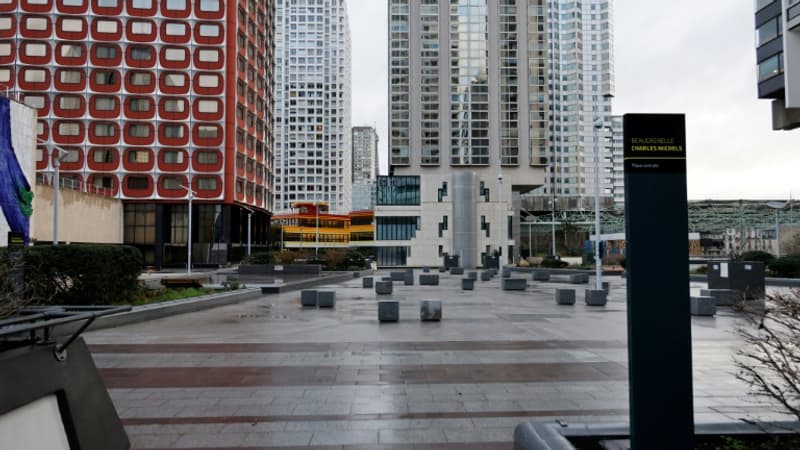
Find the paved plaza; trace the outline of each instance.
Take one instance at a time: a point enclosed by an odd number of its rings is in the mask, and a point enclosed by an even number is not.
[[[514,426],[523,421],[556,422],[568,425],[628,422],[625,279],[609,276],[611,294],[606,308],[583,305],[583,285],[569,285],[566,280],[533,283],[529,274],[514,273],[529,279],[527,291],[500,291],[500,276],[486,282],[476,281],[474,291],[461,291],[461,276],[442,274],[440,286],[408,286],[395,282],[391,299],[400,301],[400,323],[378,323],[375,290],[362,288],[361,278],[323,288],[336,291],[336,309],[302,309],[299,291],[263,297],[255,301],[89,333],[85,337],[135,449],[191,448],[204,450],[309,448],[314,449],[511,449]],[[747,387],[735,379],[732,353],[741,345],[733,329],[739,317],[729,309],[721,307],[715,318],[693,317],[695,420],[699,422],[727,422],[741,420],[791,420],[747,393]],[[442,322],[420,322],[419,301],[425,298],[443,301]],[[578,288],[578,302],[573,306],[558,306],[554,300],[555,288]],[[694,284],[693,293],[705,285]]]

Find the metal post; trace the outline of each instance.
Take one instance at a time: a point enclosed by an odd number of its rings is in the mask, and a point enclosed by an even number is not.
[[[532,234],[532,223],[528,221],[528,225],[529,251],[529,255],[527,256],[532,257],[533,255]]]
[[[316,228],[315,245],[315,260],[318,260],[319,240],[319,202],[317,202],[315,210],[316,214],[316,223],[315,230]]]
[[[191,274],[192,266],[192,208],[193,192],[190,187],[186,187],[188,194],[188,225],[187,248],[187,273]]]
[[[504,220],[503,195],[503,183],[502,175],[499,173],[497,178],[498,184],[498,206],[499,210],[498,233],[498,270],[502,269],[504,264],[503,257],[503,224]]]
[[[59,214],[59,207],[60,195],[59,191],[60,175],[60,155],[57,155],[53,162],[54,166],[53,189],[54,189],[53,232],[53,245],[59,245],[58,236]]]
[[[594,200],[595,212],[595,290],[602,290],[602,263],[600,257],[600,187],[599,178],[600,174],[599,167],[600,162],[599,151],[598,131],[603,125],[603,121],[600,117],[596,117],[594,125],[594,154],[595,162],[594,166],[595,186],[595,196]]]
[[[775,213],[776,238],[776,254],[777,258],[781,258],[781,251],[780,246],[781,248],[780,230],[779,215],[780,210],[776,208]]]
[[[247,234],[248,232],[247,247],[247,255],[249,256],[251,253],[251,221],[253,213],[254,212],[250,212],[248,215]]]

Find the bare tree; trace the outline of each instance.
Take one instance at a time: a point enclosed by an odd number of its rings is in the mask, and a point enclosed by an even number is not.
[[[737,352],[734,361],[738,370],[737,378],[749,384],[755,395],[768,398],[778,402],[787,412],[800,419],[800,290],[795,289],[788,293],[781,293],[768,296],[764,310],[758,310],[744,306],[738,308],[745,313],[746,322],[737,327],[738,333],[743,337],[746,345]]]
[[[48,291],[41,286],[34,286],[38,281],[24,280],[24,270],[31,270],[31,268],[25,268],[25,261],[20,257],[10,257],[5,251],[0,254],[0,320],[2,320],[16,315],[26,307],[35,304],[49,304],[52,299],[52,295],[44,297],[43,293]]]

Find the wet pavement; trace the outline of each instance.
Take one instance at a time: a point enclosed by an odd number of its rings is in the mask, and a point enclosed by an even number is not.
[[[461,291],[461,276],[441,274],[441,286],[406,286],[395,281],[392,299],[401,302],[399,323],[378,323],[375,290],[362,288],[360,279],[317,289],[336,290],[336,309],[305,309],[300,306],[300,291],[263,297],[255,301],[89,333],[85,337],[135,449],[187,448],[208,450],[309,448],[314,449],[510,449],[515,424],[528,420],[569,423],[627,423],[628,416],[625,279],[609,276],[611,291],[607,307],[590,307],[583,304],[583,285],[568,285],[566,281],[529,282],[527,291],[501,291],[499,277],[487,282],[476,281],[474,291]],[[747,386],[735,379],[732,355],[741,343],[733,328],[741,318],[729,309],[720,307],[716,317],[693,317],[695,421],[790,420],[760,399],[748,395]],[[442,300],[442,322],[420,322],[419,300]],[[558,306],[554,300],[555,288],[576,288],[578,301],[575,306]],[[693,292],[705,286],[693,283]]]

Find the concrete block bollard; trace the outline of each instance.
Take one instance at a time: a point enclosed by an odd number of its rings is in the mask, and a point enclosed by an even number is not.
[[[589,281],[589,274],[585,273],[573,273],[569,275],[569,283],[574,284],[587,284]]]
[[[404,281],[406,272],[404,271],[394,271],[390,272],[391,281]]]
[[[321,308],[335,308],[335,291],[317,291],[317,305]]]
[[[509,278],[511,277],[511,273],[510,269],[503,269],[502,272],[502,278]]]
[[[451,267],[450,270],[450,274],[453,275],[463,275],[464,273],[464,268],[462,267]]]
[[[430,268],[426,267],[423,267],[422,272],[424,273],[428,273],[430,272]]]
[[[375,283],[375,288],[376,294],[381,295],[391,295],[393,291],[393,283],[390,281],[380,281]]]
[[[492,275],[491,272],[487,271],[482,271],[480,275],[481,282],[482,281],[489,281],[492,279]]]
[[[700,289],[700,296],[716,298],[716,306],[731,306],[739,302],[744,300],[744,296],[741,291],[732,289]]]
[[[439,285],[439,274],[421,274],[419,277],[419,284],[429,286],[435,286]]]
[[[388,282],[386,281],[391,282],[393,281],[392,277],[388,276],[385,276],[381,278],[381,281]]]
[[[605,291],[601,289],[600,290],[594,289],[585,289],[585,301],[586,305],[591,306],[605,306],[607,302],[607,296]]]
[[[362,279],[362,288],[373,288],[374,284],[374,281],[373,277],[365,277],[363,278]]]
[[[404,285],[409,286],[413,286],[414,284],[414,275],[413,270],[410,269],[405,272],[404,277]]]
[[[442,318],[442,302],[437,300],[421,300],[420,303],[420,320],[425,321],[440,321]]]
[[[301,290],[301,305],[305,307],[317,307],[317,290]]]
[[[378,304],[378,318],[379,322],[395,322],[399,321],[399,301],[379,301]]]
[[[467,278],[474,280],[477,280],[478,278],[478,273],[475,271],[471,271],[467,273]]]
[[[694,316],[714,316],[716,313],[716,300],[714,297],[706,296],[692,296],[690,299],[690,314]]]
[[[556,299],[556,303],[560,305],[574,305],[576,302],[576,293],[575,289],[556,289],[555,294]]]
[[[501,284],[502,290],[518,290],[523,291],[527,289],[527,280],[522,278],[503,278]]]
[[[471,278],[464,278],[461,280],[461,284],[462,290],[474,290],[474,285],[476,280]]]
[[[602,288],[605,292],[607,297],[610,293],[610,283],[608,282],[602,282]]]
[[[539,270],[535,270],[534,272],[533,270],[532,280],[535,281],[550,281],[550,273],[545,271]]]
[[[447,272],[447,268],[443,266],[440,266],[438,269],[439,273],[442,273]]]

